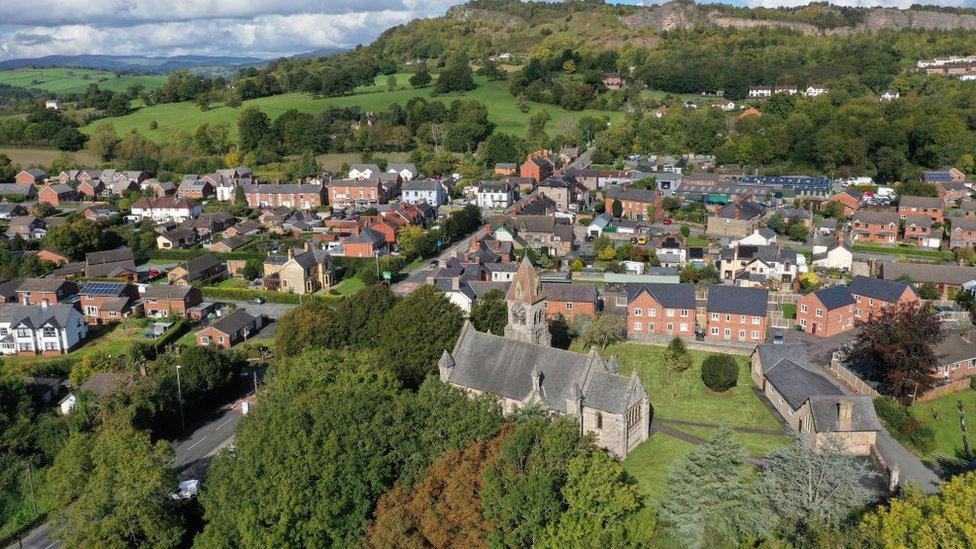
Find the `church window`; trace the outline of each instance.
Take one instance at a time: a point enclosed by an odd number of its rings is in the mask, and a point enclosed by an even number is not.
[[[603,420],[601,412],[597,412],[596,415],[596,428],[598,429],[602,429],[603,425]]]

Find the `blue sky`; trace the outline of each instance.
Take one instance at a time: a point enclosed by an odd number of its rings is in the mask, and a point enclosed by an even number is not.
[[[419,17],[438,16],[458,0],[0,0],[0,59],[37,57],[45,55],[95,53],[112,54],[171,55],[191,54],[275,57],[327,47],[348,47],[372,41],[383,30]],[[735,5],[790,6],[807,4],[807,0],[731,0]],[[846,5],[879,5],[906,7],[916,0],[839,0]],[[943,5],[974,5],[976,0],[941,0]],[[621,0],[626,3],[639,4],[637,0]]]

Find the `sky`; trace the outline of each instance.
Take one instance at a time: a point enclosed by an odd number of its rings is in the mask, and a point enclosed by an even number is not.
[[[421,17],[439,16],[459,0],[0,0],[0,59],[29,58],[55,54],[130,54],[164,56],[192,54],[266,57],[271,58],[329,47],[349,47],[370,42],[385,29]],[[837,0],[844,5],[907,7],[917,0]],[[804,5],[809,0],[734,0],[728,3],[759,6]],[[942,5],[976,5],[976,0],[935,0]],[[627,3],[642,3],[642,0],[623,0]]]

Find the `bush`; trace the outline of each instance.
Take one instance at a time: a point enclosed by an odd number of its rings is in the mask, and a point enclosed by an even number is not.
[[[718,392],[723,392],[737,385],[738,367],[732,357],[727,355],[711,355],[703,361],[701,368],[701,377],[706,386],[712,390]]]
[[[972,390],[976,390],[976,377],[971,377],[970,380],[970,389]]]
[[[927,453],[931,450],[935,437],[934,431],[919,420],[915,418],[911,408],[901,405],[894,399],[887,396],[877,398],[874,402],[875,409],[878,417],[896,439],[900,442],[911,446],[921,453]]]

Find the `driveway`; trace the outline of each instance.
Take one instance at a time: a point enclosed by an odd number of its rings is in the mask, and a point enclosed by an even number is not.
[[[217,302],[234,304],[237,308],[241,308],[253,315],[262,315],[269,319],[276,320],[280,319],[285,313],[298,306],[295,304],[271,303],[255,304],[248,301],[235,301],[220,299]]]

